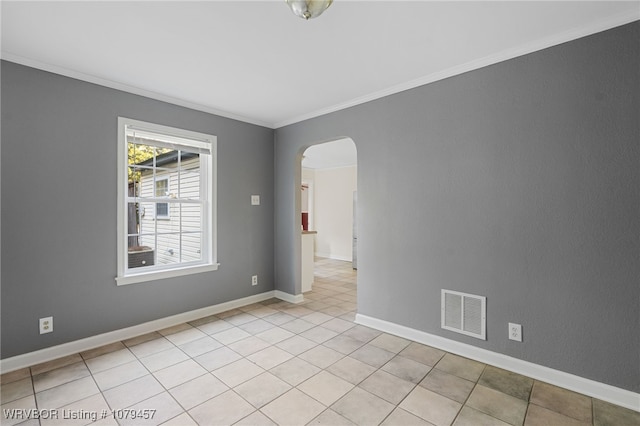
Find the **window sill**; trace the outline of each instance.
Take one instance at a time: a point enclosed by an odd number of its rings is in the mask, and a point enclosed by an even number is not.
[[[168,270],[135,274],[136,275],[119,276],[115,278],[116,282],[118,286],[163,279],[189,275],[217,270],[219,266],[218,262],[213,264],[196,266]]]

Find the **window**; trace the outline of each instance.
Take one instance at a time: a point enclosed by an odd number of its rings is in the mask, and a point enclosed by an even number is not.
[[[155,183],[155,197],[161,198],[169,196],[169,177],[157,177]],[[166,219],[170,218],[169,209],[169,203],[156,203],[156,219]]]
[[[215,208],[215,186],[216,140],[215,136],[133,120],[120,117],[118,122],[118,272],[116,280],[119,285],[208,271],[217,269],[216,257]]]

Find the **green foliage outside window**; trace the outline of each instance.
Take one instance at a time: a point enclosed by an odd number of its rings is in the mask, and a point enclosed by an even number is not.
[[[136,170],[133,166],[140,164],[154,157],[154,153],[156,157],[160,155],[172,151],[168,148],[162,148],[136,143],[128,142],[128,179],[129,183],[140,183],[141,170]]]

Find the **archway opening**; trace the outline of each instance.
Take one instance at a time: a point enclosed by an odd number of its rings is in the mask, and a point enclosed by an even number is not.
[[[351,280],[356,286],[357,252],[357,153],[354,141],[349,138],[340,138],[332,141],[315,144],[305,148],[300,157],[301,179],[300,183],[299,212],[300,227],[302,235],[301,248],[301,290],[302,294],[312,292],[314,283],[318,281],[327,284],[327,279],[331,278],[338,282],[348,284]],[[347,308],[351,300],[355,309],[355,294],[352,300],[347,296],[343,307]]]

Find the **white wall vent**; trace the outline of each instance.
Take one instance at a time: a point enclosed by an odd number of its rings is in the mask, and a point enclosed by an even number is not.
[[[481,339],[486,340],[486,297],[468,294],[449,290],[441,289],[441,328]]]

